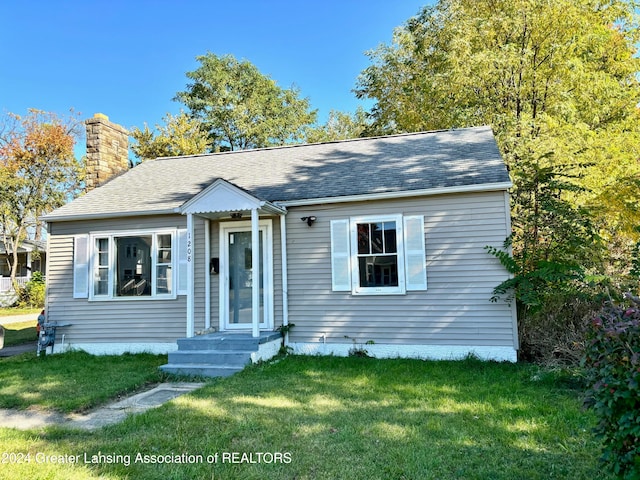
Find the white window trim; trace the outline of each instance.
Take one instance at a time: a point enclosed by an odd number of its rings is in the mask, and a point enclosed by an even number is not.
[[[89,236],[89,269],[88,273],[89,301],[126,301],[172,300],[176,299],[178,286],[177,261],[178,252],[177,237],[177,229],[160,229],[158,230],[136,230],[92,232]],[[151,295],[143,296],[119,296],[113,294],[113,277],[115,270],[115,238],[130,237],[133,236],[152,236],[151,259]],[[168,294],[157,294],[157,236],[171,234],[171,248],[172,292]],[[98,238],[107,238],[109,245],[109,264],[108,283],[109,287],[107,295],[95,295],[95,270],[98,260],[95,244]]]
[[[391,215],[376,215],[352,217],[350,219],[351,270],[352,295],[402,295],[406,294],[405,264],[404,251],[404,227],[402,214],[395,214]],[[360,278],[359,265],[357,248],[358,242],[357,224],[362,223],[370,223],[389,222],[394,221],[396,225],[397,262],[398,286],[378,287],[360,287]]]

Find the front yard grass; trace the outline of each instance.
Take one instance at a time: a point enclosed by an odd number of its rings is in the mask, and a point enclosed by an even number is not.
[[[160,382],[164,377],[157,367],[166,363],[166,356],[145,354],[141,355],[93,356],[83,352],[71,352],[63,354],[36,357],[35,352],[12,357],[0,359],[0,408],[4,408],[52,410],[64,413],[79,412],[92,408],[118,396],[141,388],[149,384]]]
[[[92,433],[55,428],[26,432],[0,428],[0,442],[4,451],[31,456],[28,463],[2,465],[0,478],[165,479],[383,479],[610,479],[598,464],[599,446],[590,431],[596,419],[581,408],[580,392],[570,376],[547,371],[531,365],[486,363],[471,360],[459,362],[427,362],[414,360],[291,356],[248,368],[233,377],[211,381],[205,387],[145,413],[129,417],[123,422]],[[87,358],[87,366],[107,373],[109,366]],[[53,463],[60,458],[78,458],[78,463]]]

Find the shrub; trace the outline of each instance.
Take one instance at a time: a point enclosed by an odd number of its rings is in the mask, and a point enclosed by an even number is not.
[[[45,288],[46,290],[44,279],[42,273],[38,272],[33,272],[31,279],[26,284],[18,293],[19,293],[18,305],[22,307],[37,307],[39,308],[44,306],[45,298]]]
[[[520,346],[519,360],[537,363],[549,366],[577,366],[584,354],[587,335],[592,318],[598,312],[602,305],[601,299],[597,296],[577,295],[571,296],[558,294],[557,296],[549,297],[543,307],[536,311],[520,311],[518,318],[518,329]]]
[[[594,410],[599,420],[594,432],[602,439],[604,451],[602,459],[620,478],[631,479],[640,479],[640,300],[627,296],[637,304],[607,304],[593,321],[582,364],[585,368],[588,385],[586,405]]]

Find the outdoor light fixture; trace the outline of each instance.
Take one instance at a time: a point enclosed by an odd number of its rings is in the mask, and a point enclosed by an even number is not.
[[[230,212],[232,213],[230,215],[232,219],[238,219],[242,218],[242,212]]]
[[[306,217],[302,217],[301,220],[306,222],[309,227],[317,220],[316,216],[308,216]]]

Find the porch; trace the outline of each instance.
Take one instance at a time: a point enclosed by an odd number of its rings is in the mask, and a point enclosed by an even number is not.
[[[13,291],[13,286],[10,277],[0,277],[0,293],[3,293]],[[19,287],[24,287],[30,278],[26,276],[16,277],[16,281]]]
[[[161,366],[160,369],[167,373],[182,375],[208,377],[218,377],[229,376],[242,370],[249,364],[268,359],[277,354],[280,348],[282,340],[282,334],[278,331],[267,332],[263,331],[255,338],[251,332],[241,333],[219,332],[210,334],[178,339],[178,350],[168,354],[168,364]]]
[[[255,338],[260,339],[265,332],[273,332],[276,325],[274,309],[277,294],[282,295],[281,323],[287,325],[286,290],[286,246],[285,221],[286,209],[255,197],[226,181],[219,179],[195,197],[182,206],[179,212],[186,217],[185,247],[180,247],[181,254],[185,255],[186,275],[186,338],[194,337],[197,325],[207,330],[214,328],[220,332],[249,333]],[[282,275],[279,286],[274,286],[274,259],[276,248],[281,260]],[[274,229],[278,229],[279,238],[274,242]],[[196,297],[201,304],[196,313]],[[279,227],[274,227],[274,220],[279,219]]]

